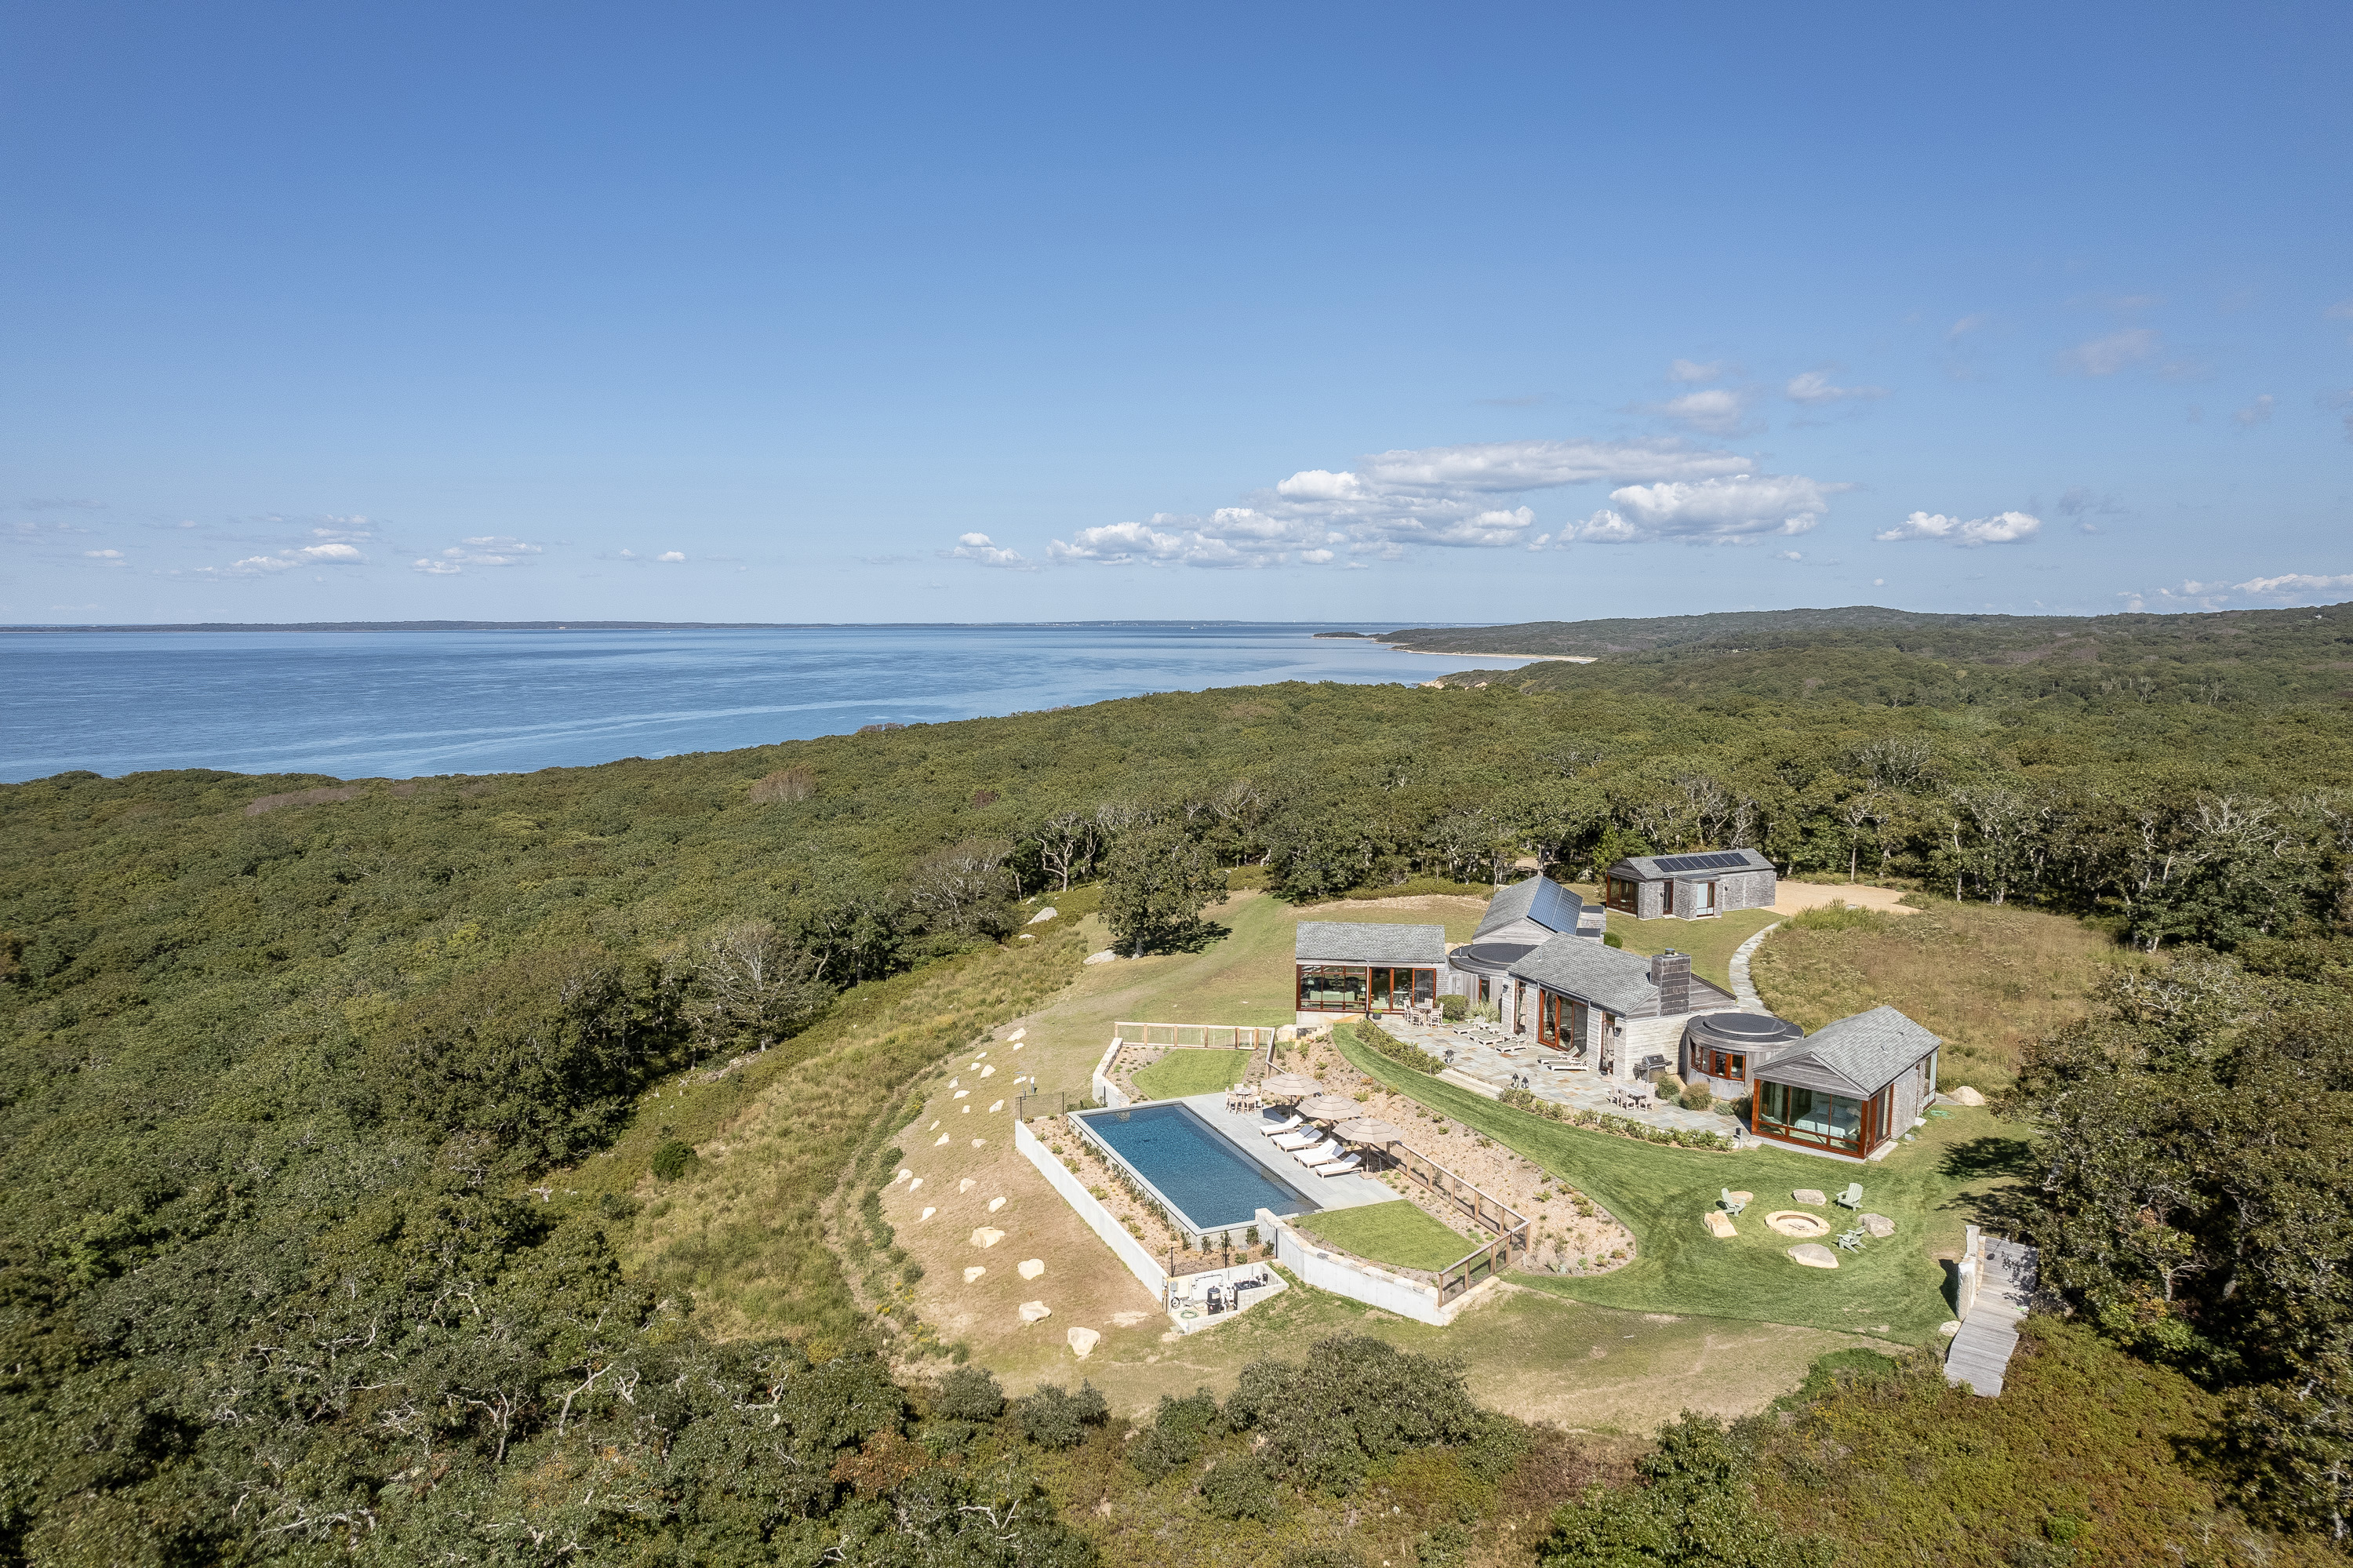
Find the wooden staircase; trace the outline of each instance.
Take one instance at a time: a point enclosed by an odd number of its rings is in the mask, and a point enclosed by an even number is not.
[[[2018,1343],[2017,1325],[2029,1310],[2036,1290],[2039,1263],[2035,1247],[1984,1236],[1978,1226],[1968,1227],[1968,1248],[1961,1264],[1960,1293],[1961,1327],[1947,1351],[1946,1376],[1949,1384],[1968,1386],[1976,1394],[1993,1397],[2001,1393],[2007,1364]]]

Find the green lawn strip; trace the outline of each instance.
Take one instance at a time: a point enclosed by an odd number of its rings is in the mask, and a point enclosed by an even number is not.
[[[1519,1284],[1620,1309],[1687,1313],[1881,1335],[1902,1342],[1924,1342],[1950,1314],[1938,1248],[1957,1250],[1973,1185],[1970,1171],[1986,1168],[1981,1148],[1947,1160],[1952,1146],[2001,1132],[1986,1112],[1932,1121],[1918,1139],[1877,1164],[1860,1167],[1771,1150],[1737,1154],[1673,1149],[1573,1128],[1498,1104],[1456,1086],[1391,1065],[1341,1033],[1337,1046],[1358,1069],[1512,1148],[1601,1203],[1635,1234],[1638,1258],[1623,1269],[1595,1277],[1516,1275]],[[1794,1241],[1764,1226],[1767,1213],[1793,1206],[1790,1191],[1803,1186],[1834,1193],[1853,1180],[1864,1184],[1864,1208],[1896,1221],[1897,1236],[1840,1255],[1837,1271],[1801,1268],[1784,1255]],[[1726,1186],[1757,1194],[1734,1239],[1720,1242],[1706,1232],[1703,1218]],[[1852,1223],[1848,1210],[1821,1209],[1836,1230]]]
[[[1242,1050],[1186,1049],[1173,1051],[1133,1075],[1137,1090],[1155,1099],[1176,1098],[1229,1089],[1241,1079],[1252,1054]]]
[[[1293,1222],[1295,1226],[1361,1258],[1407,1268],[1434,1271],[1445,1268],[1473,1250],[1474,1244],[1412,1202],[1401,1200],[1305,1215]]]
[[[1613,910],[1608,916],[1608,930],[1620,938],[1625,951],[1647,957],[1670,948],[1691,956],[1694,973],[1724,989],[1730,990],[1730,959],[1739,946],[1757,931],[1784,918],[1767,908],[1735,911],[1703,920],[1662,919],[1644,922]]]

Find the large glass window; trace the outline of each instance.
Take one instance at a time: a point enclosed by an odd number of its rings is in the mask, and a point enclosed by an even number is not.
[[[1757,1130],[1768,1135],[1861,1153],[1865,1136],[1865,1101],[1799,1086],[1767,1082],[1760,1086],[1757,1103]]]
[[[1418,969],[1413,971],[1413,998],[1416,1005],[1426,1007],[1434,1003],[1437,997],[1437,971],[1433,969]]]
[[[1713,1076],[1735,1079],[1745,1078],[1746,1054],[1719,1051],[1712,1051],[1705,1054],[1706,1059],[1702,1070]]]
[[[1298,1009],[1304,1011],[1364,1011],[1369,973],[1365,968],[1303,965],[1298,969]]]

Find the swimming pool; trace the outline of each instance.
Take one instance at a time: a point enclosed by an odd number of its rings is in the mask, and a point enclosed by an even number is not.
[[[1251,1225],[1261,1207],[1284,1217],[1321,1210],[1321,1202],[1258,1163],[1188,1107],[1174,1102],[1073,1114],[1075,1118],[1176,1212],[1178,1222],[1199,1234]]]

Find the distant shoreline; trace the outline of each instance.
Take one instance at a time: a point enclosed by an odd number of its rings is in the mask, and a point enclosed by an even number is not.
[[[1532,653],[1488,651],[1470,652],[1410,648],[1391,644],[1394,651],[1407,653],[1472,660],[1487,659],[1518,660],[1529,662],[1563,662],[1583,663],[1597,662],[1597,656],[1586,656],[1554,653]]]
[[[853,622],[833,623],[675,622],[628,620],[573,620],[487,621],[461,620],[364,621],[284,623],[102,623],[0,625],[0,634],[140,633],[298,633],[503,631],[718,630],[1082,630],[1110,628],[1227,629],[1257,626],[1304,629],[1346,623],[1269,621],[1196,619],[1133,619],[1008,622]]]

